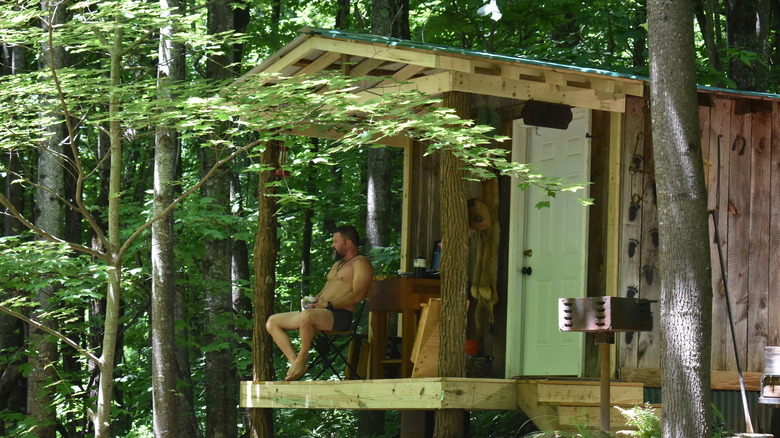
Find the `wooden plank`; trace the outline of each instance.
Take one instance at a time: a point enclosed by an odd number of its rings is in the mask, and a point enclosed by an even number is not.
[[[610,113],[610,128],[608,176],[609,197],[608,202],[606,248],[606,290],[603,295],[618,296],[618,283],[619,271],[621,223],[621,191],[624,179],[622,179],[623,159],[622,153],[623,149],[623,113]],[[614,353],[611,357],[615,357]]]
[[[340,59],[341,54],[333,52],[324,52],[324,53],[311,62],[310,64],[302,68],[293,75],[298,76],[306,75],[315,74],[325,69],[332,64]]]
[[[638,297],[641,271],[641,245],[651,243],[647,241],[642,242],[642,215],[639,210],[644,186],[644,172],[647,165],[644,153],[644,108],[646,100],[629,96],[626,100],[626,111],[624,119],[623,142],[622,177],[623,181],[620,208],[622,225],[620,234],[618,296],[625,297]],[[618,366],[637,368],[638,352],[638,337],[636,333],[621,333],[616,335],[618,350]]]
[[[383,81],[376,86],[383,87],[408,80],[421,72],[427,68],[423,66],[419,66],[412,64],[408,64],[400,69],[390,77],[393,79],[387,79]]]
[[[332,51],[353,56],[378,59],[393,62],[399,62],[407,64],[414,64],[431,68],[435,68],[438,62],[435,54],[421,52],[392,47],[380,44],[366,43],[361,43],[329,38],[312,38],[314,48],[321,50]]]
[[[518,408],[517,399],[517,381],[509,379],[454,379],[442,381],[442,409],[496,410],[514,410]]]
[[[439,347],[441,304],[441,298],[437,299],[430,299],[423,309],[421,315],[412,350],[411,356],[414,366],[411,375],[413,377],[434,377],[438,375],[438,363]]]
[[[583,426],[591,430],[599,428],[601,416],[599,407],[585,407],[561,406],[558,408],[559,424],[559,428],[566,429],[573,429]],[[635,429],[626,425],[626,419],[615,407],[610,410],[610,430],[630,430]],[[661,411],[660,406],[656,408],[656,414],[660,417]],[[622,407],[626,409],[634,406]]]
[[[711,378],[711,388],[714,390],[740,390],[741,388],[739,381],[739,377],[737,372],[713,371]],[[743,380],[747,391],[760,391],[760,382],[763,372],[743,372]]]
[[[750,144],[752,121],[752,114],[748,113],[743,115],[734,115],[731,120],[732,134],[728,142],[730,174],[728,186],[728,209],[729,213],[727,238],[729,242],[727,255],[728,259],[727,275],[729,295],[736,339],[736,344],[739,348],[740,364],[743,370],[747,370],[747,345],[749,294],[749,252],[750,212],[751,148]],[[735,355],[733,349],[727,349],[726,370],[736,370]],[[727,314],[713,316],[715,321],[723,321],[727,323]]]
[[[539,430],[553,430],[558,428],[558,414],[557,407],[551,405],[541,404],[538,403],[538,390],[537,381],[523,379],[518,381],[517,386],[518,393],[517,398],[517,402],[520,409],[525,413],[528,418],[532,420]]]
[[[592,89],[561,86],[550,84],[510,79],[494,76],[456,72],[452,72],[453,80],[453,90],[522,100],[540,100],[548,102],[565,104],[577,107],[615,112],[625,112],[625,95],[608,93]]]
[[[369,74],[373,70],[382,65],[386,63],[386,60],[371,58],[367,58],[348,70],[351,77],[358,77],[363,76]]]
[[[733,101],[729,99],[717,99],[711,111],[710,157],[714,162],[715,173],[711,175],[708,183],[709,191],[709,208],[717,210],[718,231],[720,239],[716,244],[714,234],[711,234],[711,260],[713,297],[712,354],[711,366],[712,370],[724,371],[729,370],[727,365],[728,357],[733,358],[733,353],[729,356],[728,351],[733,350],[730,331],[727,318],[727,304],[725,300],[725,291],[718,251],[719,243],[726,272],[728,272],[728,221],[729,217],[728,206],[728,190],[730,150],[731,126],[730,120],[733,110]],[[713,230],[712,220],[709,227]]]
[[[412,199],[411,190],[413,162],[413,140],[408,137],[404,137],[403,148],[403,183],[402,202],[401,240],[400,261],[400,268],[402,272],[407,272],[411,264],[410,248],[412,212]]]
[[[251,78],[259,73],[264,72],[268,66],[276,62],[303,43],[312,38],[310,35],[300,35],[280,49],[260,64],[253,68],[236,80],[233,84],[241,83]]]
[[[641,207],[639,211],[641,215],[640,256],[641,260],[640,275],[638,286],[638,294],[641,298],[660,301],[660,278],[658,249],[659,245],[657,207],[657,198],[655,190],[655,170],[652,143],[652,134],[651,121],[648,108],[644,107],[643,150],[644,161],[643,186],[640,196]],[[637,341],[637,367],[642,368],[655,368],[660,367],[661,348],[660,343],[660,312],[655,312],[654,317],[658,323],[653,324],[653,331],[636,333]]]
[[[770,178],[771,194],[771,199],[780,201],[780,102],[774,102],[772,114],[771,153],[771,174]],[[780,284],[780,247],[780,209],[773,206],[771,210],[770,229],[770,245],[769,264],[772,268],[769,272],[771,286]],[[780,320],[776,318],[770,318],[767,339],[768,344],[774,346],[780,346]],[[768,296],[767,312],[771,315],[780,315],[780,292],[775,286]]]
[[[453,89],[452,78],[450,72],[446,72],[437,73],[410,79],[404,82],[398,82],[388,83],[382,86],[377,85],[369,90],[357,93],[358,99],[361,103],[371,99],[375,99],[379,95],[393,93],[413,91],[417,91],[430,96],[436,96]]]
[[[640,80],[608,77],[599,76],[594,74],[587,74],[569,71],[557,68],[552,68],[545,66],[535,66],[519,63],[501,63],[500,68],[501,72],[500,76],[509,79],[519,79],[523,77],[540,82],[556,82],[547,80],[548,75],[558,81],[558,85],[569,85],[573,83],[587,84],[588,87],[594,90],[615,94],[621,94],[640,97],[645,95],[645,83]]]
[[[517,410],[517,380],[493,379],[433,378],[431,379],[393,379],[338,381],[258,382],[245,381],[240,383],[240,406],[250,408],[342,409],[370,409],[393,410],[420,409]]]
[[[317,39],[311,38],[304,41],[299,45],[291,50],[283,56],[263,69],[261,73],[278,73],[301,59],[305,58],[308,54],[314,50],[317,50],[316,43]],[[260,73],[259,71],[255,73]]]
[[[641,383],[648,387],[662,387],[662,374],[660,369],[655,368],[651,369],[647,368],[626,368],[621,371],[621,378],[627,381]],[[733,371],[713,371],[711,374],[711,389],[716,390],[740,390],[739,378],[737,372]],[[757,372],[746,372],[742,374],[747,391],[758,391],[760,388],[760,380],[763,373]]]
[[[594,382],[563,381],[555,382],[547,382],[539,381],[538,386],[538,403],[583,406],[589,405],[596,406],[600,405],[600,382]],[[641,384],[621,382],[610,382],[610,404],[625,405],[631,405],[644,402],[644,390]]]
[[[764,368],[764,348],[767,344],[767,331],[768,319],[767,308],[769,289],[769,274],[770,270],[769,259],[770,196],[771,134],[771,114],[766,112],[757,112],[752,115],[751,137],[749,142],[751,166],[750,190],[749,257],[749,276],[748,280],[749,294],[748,298],[746,367],[744,371],[762,372]]]
[[[662,376],[659,368],[627,368],[629,367],[621,369],[620,378],[625,381],[642,383],[644,386],[651,387],[662,387]]]

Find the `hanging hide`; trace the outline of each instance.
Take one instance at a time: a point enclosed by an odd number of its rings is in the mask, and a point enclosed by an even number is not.
[[[484,335],[487,323],[494,323],[493,307],[498,301],[497,285],[498,263],[498,248],[500,241],[500,228],[498,222],[499,193],[498,178],[493,178],[482,183],[482,191],[479,198],[487,208],[490,226],[477,231],[477,241],[476,258],[470,293],[473,298],[477,300],[477,304],[475,312],[475,326],[479,336]]]
[[[473,230],[484,230],[490,227],[491,225],[490,209],[485,201],[479,198],[473,198],[468,200],[469,228]]]

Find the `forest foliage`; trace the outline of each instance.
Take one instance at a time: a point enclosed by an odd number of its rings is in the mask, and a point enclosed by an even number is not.
[[[432,147],[453,147],[478,169],[501,164],[506,172],[529,176],[527,168],[507,164],[487,148],[484,129],[462,124],[446,110],[418,111],[431,103],[426,95],[398,95],[360,106],[351,100],[349,80],[337,77],[317,78],[261,89],[233,81],[294,38],[302,25],[370,33],[372,1],[247,0],[227,2],[234,11],[235,31],[215,35],[209,32],[207,3],[190,1],[174,12],[175,40],[183,47],[184,73],[182,80],[162,90],[158,84],[159,29],[172,23],[156,2],[102,1],[60,2],[0,2],[0,43],[4,47],[0,77],[0,142],[3,150],[0,178],[4,184],[0,268],[1,308],[14,315],[0,314],[0,370],[14,379],[0,381],[0,436],[37,436],[40,423],[26,414],[25,379],[30,373],[29,323],[39,322],[55,330],[58,354],[49,399],[59,437],[81,437],[93,433],[88,413],[97,398],[94,355],[99,355],[105,320],[101,308],[111,270],[121,265],[121,311],[111,414],[113,436],[153,436],[150,354],[151,234],[155,127],[167,125],[178,132],[178,203],[175,208],[175,286],[186,318],[177,320],[178,345],[187,353],[190,365],[181,391],[202,394],[207,378],[204,354],[210,351],[229,351],[238,380],[251,379],[251,277],[237,277],[215,284],[203,274],[204,241],[214,239],[253,244],[258,212],[258,173],[270,168],[259,156],[268,141],[280,141],[286,154],[273,166],[285,176],[276,180],[279,253],[275,302],[277,311],[297,308],[299,298],[319,289],[330,264],[329,231],[334,224],[349,223],[362,228],[366,215],[366,148],[375,135],[403,130],[432,141]],[[644,2],[611,0],[497,1],[502,17],[480,15],[482,0],[398,1],[408,16],[409,38],[419,41],[647,76],[647,35]],[[699,84],[732,88],[740,84],[730,74],[730,62],[740,62],[766,74],[756,91],[780,91],[777,46],[778,0],[768,1],[773,25],[764,51],[729,45],[729,11],[725,2],[704,2],[697,11]],[[61,129],[59,156],[65,169],[66,193],[51,193],[61,202],[65,236],[50,236],[37,227],[41,146],[53,137],[50,127]],[[349,436],[356,416],[348,412],[319,413],[280,411],[275,418],[280,436]],[[118,123],[122,146],[119,179],[119,248],[110,247],[108,232],[108,170],[111,123]],[[203,150],[213,151],[235,182],[228,209],[201,193]],[[402,164],[397,162],[393,201],[392,245],[370,249],[378,275],[398,272]],[[285,135],[290,128],[308,123],[316,127],[345,126],[344,137],[337,142]],[[208,323],[205,288],[233,293],[234,309]],[[234,76],[222,82],[207,79],[208,60],[228,52]],[[207,430],[204,399],[194,396],[192,409],[201,431]],[[64,51],[64,66],[51,67],[50,46]],[[248,419],[244,412],[235,419],[236,435],[247,433]],[[300,243],[307,232],[315,242],[309,250]],[[44,306],[39,299],[42,290],[52,290]],[[303,251],[312,264],[302,272]],[[51,10],[64,15],[56,25]],[[287,368],[277,355],[277,370]],[[335,92],[318,93],[325,86]]]

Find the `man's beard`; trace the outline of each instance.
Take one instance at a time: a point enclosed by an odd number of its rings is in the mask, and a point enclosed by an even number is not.
[[[344,254],[339,254],[337,250],[333,248],[332,253],[332,258],[334,261],[338,261],[343,260],[344,256]]]

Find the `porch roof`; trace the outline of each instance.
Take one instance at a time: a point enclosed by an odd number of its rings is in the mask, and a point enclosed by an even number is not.
[[[460,91],[524,101],[535,100],[613,112],[625,112],[625,96],[643,96],[645,92],[645,78],[596,69],[545,62],[524,58],[473,51],[379,36],[305,27],[300,30],[301,35],[241,77],[238,81],[246,81],[261,73],[276,74],[285,77],[316,74],[325,71],[338,71],[351,76],[365,78],[359,94],[367,99],[377,95],[399,91],[418,90],[435,97],[447,91]],[[265,84],[273,84],[274,80],[266,80]]]

